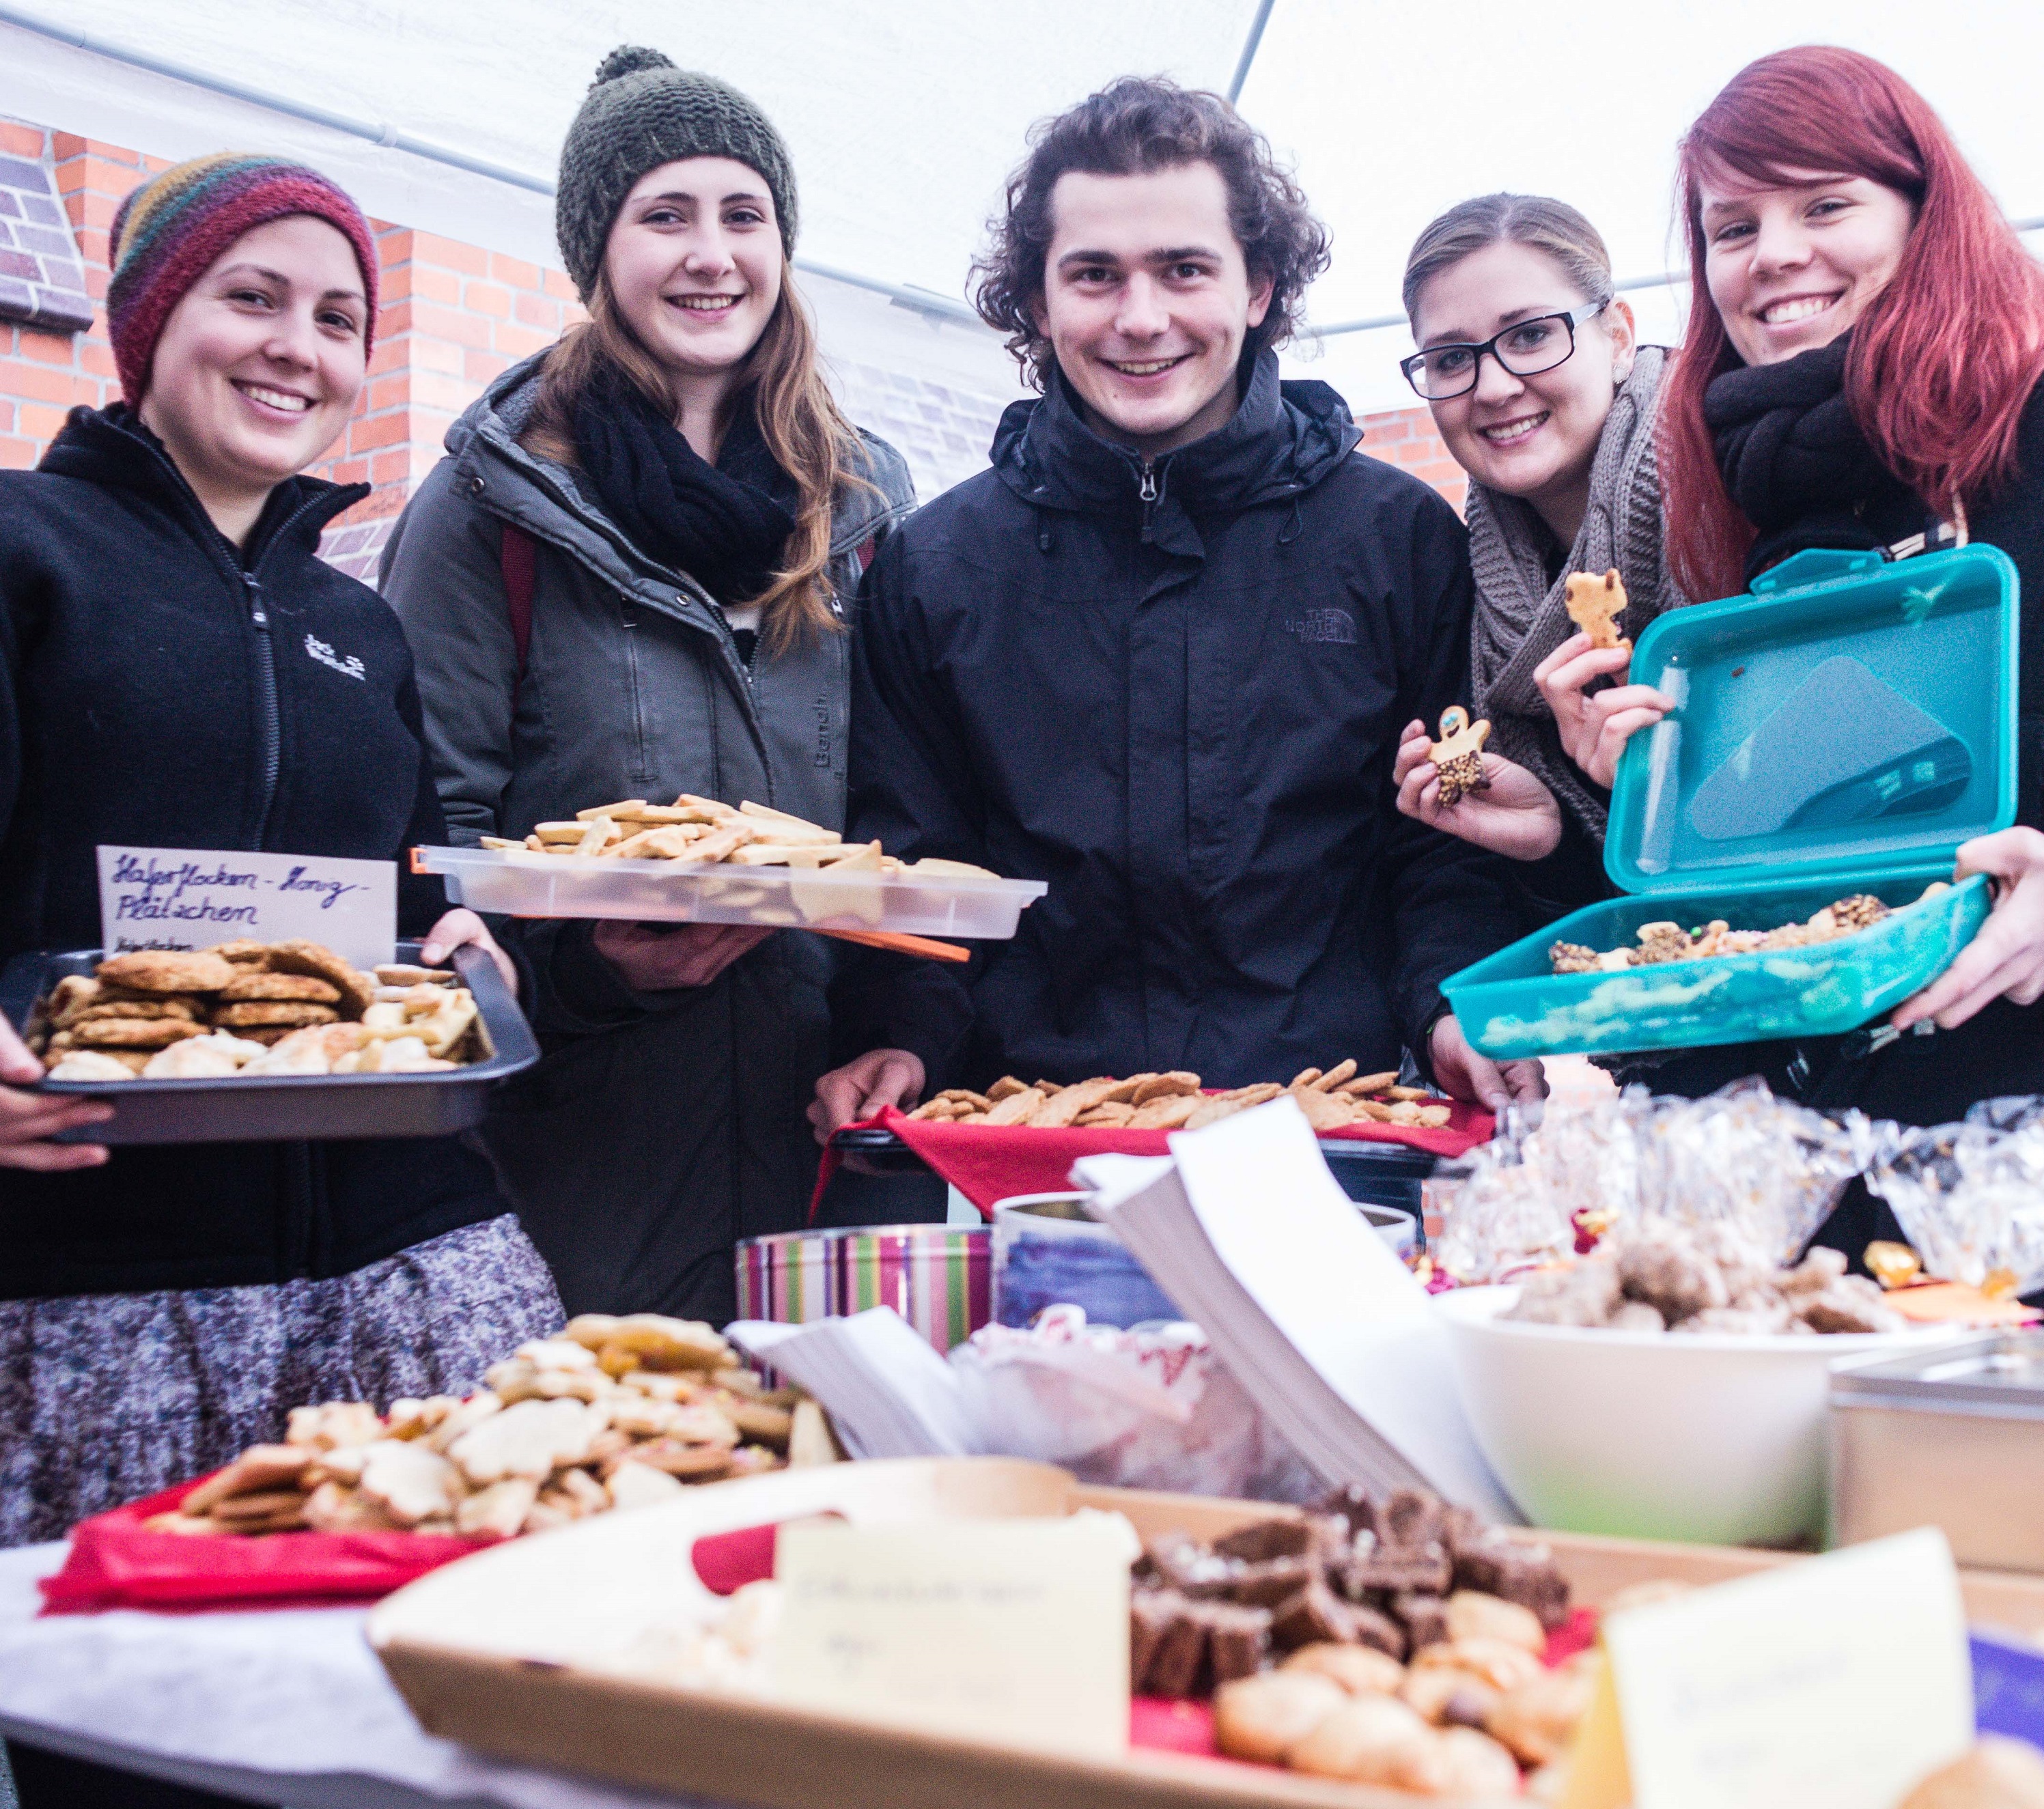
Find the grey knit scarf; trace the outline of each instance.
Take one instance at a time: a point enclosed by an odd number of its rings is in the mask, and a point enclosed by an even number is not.
[[[1606,800],[1562,750],[1554,719],[1532,677],[1537,665],[1577,630],[1565,611],[1566,576],[1570,572],[1619,570],[1630,601],[1620,628],[1635,639],[1656,615],[1689,601],[1676,589],[1667,567],[1654,431],[1655,401],[1668,355],[1662,347],[1642,346],[1606,421],[1592,465],[1589,506],[1559,579],[1550,586],[1541,548],[1547,538],[1531,505],[1472,482],[1466,511],[1477,593],[1471,640],[1475,712],[1493,724],[1489,748],[1535,773],[1600,843],[1606,828]]]

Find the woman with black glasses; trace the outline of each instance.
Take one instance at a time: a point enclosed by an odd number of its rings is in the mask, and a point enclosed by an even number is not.
[[[1566,615],[1563,581],[1570,572],[1618,570],[1631,601],[1621,626],[1634,637],[1659,612],[1685,601],[1669,577],[1654,446],[1654,413],[1666,352],[1638,344],[1631,309],[1614,294],[1609,257],[1597,230],[1577,210],[1550,198],[1497,194],[1459,203],[1423,231],[1409,257],[1403,295],[1420,350],[1400,366],[1470,481],[1466,513],[1477,590],[1471,653],[1475,710],[1493,723],[1489,787],[1444,809],[1427,749],[1429,727],[1408,727],[1396,767],[1404,812],[1529,865],[1519,870],[1547,916],[1605,893],[1600,854],[1613,765],[1627,732],[1658,717],[1666,704],[1650,687],[1612,683],[1628,663],[1625,649],[1595,651]]]

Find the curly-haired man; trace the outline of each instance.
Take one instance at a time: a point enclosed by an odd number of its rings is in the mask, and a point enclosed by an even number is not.
[[[1397,1067],[1402,1044],[1447,1091],[1490,1104],[1545,1090],[1537,1062],[1497,1068],[1473,1052],[1442,1002],[1439,981],[1518,933],[1504,883],[1485,855],[1397,815],[1390,774],[1402,725],[1465,699],[1472,589],[1463,528],[1439,496],[1386,464],[1354,455],[1360,433],[1331,387],[1279,381],[1278,354],[1327,257],[1326,234],[1263,140],[1220,98],[1162,80],[1124,79],[1037,129],[978,267],[978,303],[1044,394],[1007,410],[986,471],[924,508],[885,547],[866,582],[855,651],[850,824],[903,856],[959,858],[1050,884],[1012,941],[986,944],[964,970],[875,955],[851,965],[835,994],[843,1066],[823,1078],[810,1116],[820,1132],[935,1086],[1190,1069],[1222,1085],[1275,1079],[1352,1055],[1366,1069]]]

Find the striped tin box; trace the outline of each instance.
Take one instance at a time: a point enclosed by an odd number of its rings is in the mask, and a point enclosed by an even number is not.
[[[916,1224],[790,1233],[742,1241],[736,1251],[739,1318],[798,1323],[890,1305],[942,1354],[991,1321],[991,1231],[989,1228]]]

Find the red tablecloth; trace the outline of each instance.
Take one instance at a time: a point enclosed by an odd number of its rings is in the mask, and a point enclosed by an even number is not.
[[[204,1478],[198,1478],[154,1496],[87,1519],[75,1528],[63,1568],[40,1582],[46,1614],[94,1612],[117,1607],[175,1611],[326,1607],[375,1600],[428,1572],[493,1542],[488,1539],[388,1531],[290,1532],[247,1537],[192,1535],[144,1531],[142,1521],[176,1507]]]
[[[1108,1153],[1159,1156],[1169,1154],[1168,1132],[1104,1128],[1062,1129],[982,1126],[914,1120],[888,1106],[878,1118],[855,1128],[884,1128],[893,1131],[933,1170],[987,1215],[997,1201],[1016,1196],[1067,1190],[1072,1164],[1081,1157]],[[1350,1127],[1324,1134],[1331,1140],[1400,1143],[1440,1156],[1457,1156],[1493,1135],[1495,1121],[1489,1113],[1460,1102],[1450,1102],[1451,1123],[1440,1129],[1379,1124]],[[816,1199],[840,1160],[840,1151],[827,1150]]]

